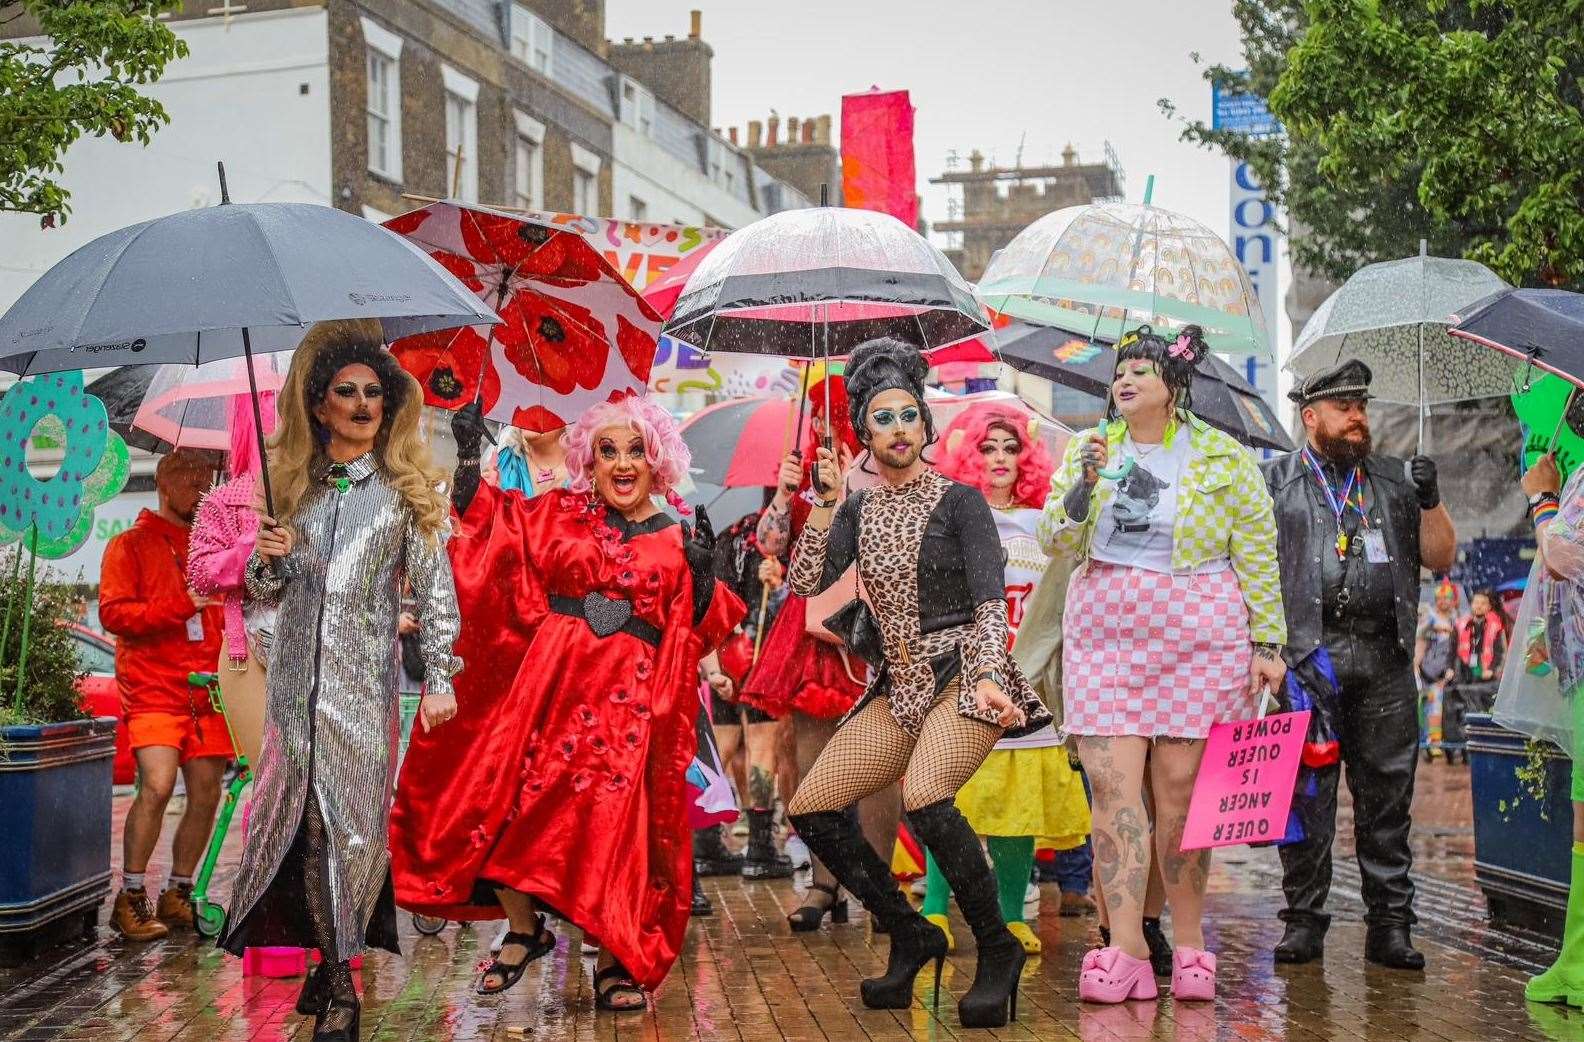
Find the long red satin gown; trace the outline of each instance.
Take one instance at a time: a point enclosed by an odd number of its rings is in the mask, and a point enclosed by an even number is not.
[[[648,989],[660,984],[680,951],[690,911],[692,862],[685,773],[695,753],[698,661],[728,635],[747,609],[727,587],[718,583],[706,617],[695,627],[692,588],[679,526],[662,517],[623,536],[616,518],[591,496],[556,489],[532,500],[482,484],[449,544],[463,626],[455,651],[465,662],[456,684],[459,712],[452,722],[427,734],[415,727],[397,787],[390,829],[393,879],[398,906],[459,921],[502,918],[491,883],[529,893],[595,938]],[[631,602],[634,616],[662,630],[659,647],[621,630],[599,638],[583,618],[550,611],[551,595],[581,599],[592,592]]]

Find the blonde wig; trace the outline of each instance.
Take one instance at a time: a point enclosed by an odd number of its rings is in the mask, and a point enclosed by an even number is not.
[[[279,420],[276,432],[269,441],[269,466],[278,521],[291,526],[309,491],[328,467],[328,434],[312,413],[323,398],[335,373],[349,364],[366,364],[375,371],[385,391],[384,412],[373,450],[383,476],[407,504],[420,531],[433,541],[446,524],[450,506],[439,488],[445,474],[433,464],[429,448],[419,434],[423,396],[418,382],[384,349],[382,328],[376,320],[340,320],[315,323],[296,351],[277,400]]]

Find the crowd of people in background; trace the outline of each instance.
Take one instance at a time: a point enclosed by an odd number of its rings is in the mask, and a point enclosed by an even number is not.
[[[1295,809],[1301,832],[1280,847],[1285,905],[1276,962],[1305,963],[1323,954],[1339,781],[1350,785],[1367,923],[1366,960],[1416,971],[1409,815],[1419,757],[1465,758],[1465,717],[1491,707],[1513,647],[1530,656],[1495,591],[1439,583],[1423,608],[1420,575],[1452,568],[1456,538],[1429,458],[1395,459],[1373,451],[1367,409],[1372,372],[1356,360],[1310,376],[1291,391],[1305,434],[1301,450],[1264,462],[1193,414],[1193,372],[1207,348],[1194,327],[1166,336],[1141,327],[1119,341],[1108,417],[1052,459],[1025,410],[982,403],[937,430],[917,349],[892,339],[862,344],[830,386],[809,389],[812,425],[757,509],[716,531],[677,495],[690,459],[674,418],[642,397],[601,404],[561,433],[507,433],[488,455],[478,407],[455,413],[456,470],[442,474],[419,433],[420,392],[366,324],[324,323],[299,347],[279,396],[268,502],[240,437],[229,480],[213,489],[204,458],[176,451],[158,464],[159,503],[107,549],[97,613],[117,641],[117,675],[139,772],[112,925],[130,940],[151,940],[193,923],[192,870],[207,840],[227,762],[240,751],[254,764],[253,808],[221,946],[293,945],[325,953],[297,1002],[320,1038],[356,1038],[361,1011],[350,963],[367,945],[396,950],[395,910],[454,920],[506,922],[477,992],[501,994],[556,945],[559,919],[597,949],[594,996],[602,1011],[642,1010],[684,949],[688,917],[712,911],[698,878],[737,874],[750,884],[801,874],[789,931],[845,925],[859,903],[890,942],[886,972],[861,983],[866,1006],[907,1008],[916,976],[960,946],[949,915],[953,900],[973,938],[978,968],[958,1007],[963,1026],[998,1026],[1016,1015],[1019,974],[1044,943],[1024,915],[1034,885],[1060,881],[1060,915],[1096,915],[1101,943],[1084,957],[1077,994],[1096,1004],[1155,998],[1165,977],[1179,1002],[1214,999],[1218,964],[1203,929],[1210,851],[1181,849],[1189,802],[1210,728],[1301,697],[1334,752]],[[1584,498],[1544,460],[1525,477],[1559,620],[1545,654],[1568,678],[1578,671],[1577,525]],[[1584,811],[1575,816],[1574,894],[1562,958],[1529,989],[1543,1001],[1584,999]],[[694,753],[735,776],[746,828],[695,827]],[[178,775],[187,798],[157,901],[144,876]],[[924,850],[916,906],[893,870],[899,827]],[[219,671],[240,747],[188,674]],[[398,692],[424,695],[398,779]]]

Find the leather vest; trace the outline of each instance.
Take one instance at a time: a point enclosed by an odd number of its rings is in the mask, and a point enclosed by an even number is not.
[[[1260,464],[1275,505],[1279,564],[1288,633],[1288,662],[1298,662],[1324,641],[1327,622],[1323,611],[1322,554],[1335,553],[1336,519],[1325,506],[1319,505],[1308,487],[1315,479],[1297,451]],[[1411,656],[1415,642],[1420,574],[1419,530],[1420,514],[1416,492],[1407,475],[1405,461],[1395,457],[1371,454],[1363,464],[1374,497],[1369,509],[1369,523],[1383,532],[1391,571],[1397,637],[1400,647]]]

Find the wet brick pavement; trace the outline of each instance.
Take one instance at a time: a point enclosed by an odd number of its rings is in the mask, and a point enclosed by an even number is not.
[[[956,1025],[955,1000],[972,981],[972,941],[949,962],[938,1017],[929,1011],[931,985],[921,982],[915,1007],[904,1012],[866,1011],[857,1000],[857,980],[883,967],[885,945],[872,940],[864,918],[813,934],[789,935],[781,916],[798,902],[791,885],[707,879],[717,915],[694,922],[686,952],[646,1015],[594,1014],[590,982],[592,956],[582,956],[574,931],[505,996],[482,998],[471,993],[477,966],[494,928],[450,927],[437,938],[420,938],[404,920],[404,957],[371,954],[361,975],[365,996],[364,1038],[377,1040],[488,1039],[503,1042],[679,1042],[689,1039],[741,1042],[954,1039],[1208,1042],[1212,1040],[1417,1040],[1429,1042],[1584,1039],[1584,1015],[1530,1006],[1521,1000],[1522,981],[1551,958],[1550,941],[1491,929],[1473,878],[1466,769],[1439,764],[1421,767],[1415,838],[1421,922],[1415,937],[1431,963],[1424,976],[1382,970],[1363,963],[1357,868],[1339,859],[1333,903],[1337,915],[1324,964],[1276,969],[1268,952],[1280,935],[1277,859],[1273,851],[1237,849],[1219,855],[1210,898],[1211,947],[1220,953],[1220,991],[1213,1007],[1160,1001],[1105,1008],[1083,1006],[1075,996],[1081,954],[1094,942],[1093,919],[1058,919],[1050,886],[1038,924],[1047,952],[1027,965],[1017,1024],[996,1031],[964,1031]],[[103,928],[97,945],[53,953],[21,970],[0,972],[0,1039],[166,1042],[308,1039],[309,1024],[291,1011],[300,981],[242,977],[239,962],[188,936],[142,946],[122,943]],[[238,844],[231,842],[222,871],[233,870]],[[118,822],[128,801],[117,798]],[[157,861],[150,879],[165,876]]]

